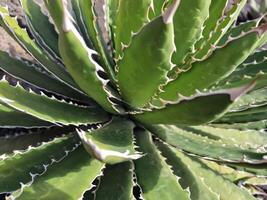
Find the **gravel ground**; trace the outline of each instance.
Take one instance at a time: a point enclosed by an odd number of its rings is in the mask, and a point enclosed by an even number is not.
[[[8,51],[12,54],[15,55],[19,55],[24,58],[29,59],[31,59],[29,55],[15,42],[13,38],[11,38],[0,26],[0,49],[3,50]],[[8,5],[13,15],[17,13],[20,17],[19,16],[20,21],[22,21],[23,15],[20,9],[18,9],[18,1],[16,0],[0,0],[0,5]]]

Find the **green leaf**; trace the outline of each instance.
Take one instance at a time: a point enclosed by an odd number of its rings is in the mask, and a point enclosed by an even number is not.
[[[161,144],[159,144],[160,149],[163,155],[167,157],[167,162],[169,161],[172,165],[175,172],[179,175],[181,175],[181,180],[186,179],[189,189],[192,194],[191,199],[209,199],[211,200],[216,199],[225,199],[256,200],[249,192],[245,190],[240,188],[231,182],[227,180],[215,173],[211,170],[201,164],[197,158],[191,157],[188,156],[174,148]],[[187,173],[191,172],[191,181],[183,172],[184,168],[187,172]]]
[[[27,17],[27,23],[33,34],[38,43],[45,49],[53,56],[55,56],[59,58],[58,41],[58,35],[53,25],[49,22],[49,18],[43,14],[40,6],[33,0],[20,0],[23,10],[25,13]]]
[[[197,90],[201,91],[205,89],[210,87],[219,81],[230,75],[257,47],[257,42],[262,38],[264,34],[260,34],[260,30],[265,27],[258,27],[240,37],[234,39],[229,42],[223,47],[217,48],[215,52],[211,56],[205,60],[200,62],[195,62],[189,70],[183,73],[179,74],[177,78],[169,83],[163,89],[164,93],[163,91],[160,95],[161,98],[167,100],[177,100],[177,94],[180,94],[184,96],[189,96],[195,94]]]
[[[175,40],[176,52],[172,55],[172,60],[175,64],[179,66],[183,63],[185,58],[187,54],[191,53],[195,50],[194,45],[200,37],[202,33],[203,25],[205,21],[209,15],[209,8],[212,0],[180,0],[180,4],[174,17],[174,28]]]
[[[245,95],[239,99],[234,104],[231,108],[232,111],[239,111],[254,107],[261,106],[265,104],[267,104],[267,88],[263,88],[261,89],[255,90]]]
[[[230,166],[238,170],[243,171],[244,171],[255,174],[259,176],[265,176],[266,178],[267,174],[267,165],[266,163],[258,165],[251,164],[235,163],[234,164],[230,164]]]
[[[240,36],[238,35],[242,35],[242,33],[247,32],[254,28],[255,28],[259,25],[260,21],[260,19],[257,19],[249,21],[242,23],[241,23],[238,25],[233,27],[225,34],[223,36],[220,40],[217,45],[220,46],[222,46],[226,44],[230,39],[230,38],[234,38]]]
[[[148,17],[151,6],[153,2],[153,0],[134,0],[136,1],[128,0],[120,0],[119,3],[117,14],[115,20],[115,27],[116,25],[115,34],[115,48],[116,46],[115,56],[117,59],[122,56],[124,47],[123,46],[127,45],[131,42],[132,34],[133,33],[137,33],[141,28],[141,27],[149,21]]]
[[[231,112],[227,113],[224,117],[219,120],[220,123],[242,123],[256,121],[265,120],[267,115],[267,106],[265,103],[264,105],[250,108],[244,110]]]
[[[95,194],[95,200],[119,200],[117,199],[124,200],[132,200],[134,199],[133,194],[133,164],[130,162],[126,162],[115,165],[108,165],[104,171],[103,175],[100,179],[100,184],[99,184]]]
[[[184,199],[189,200],[189,195],[187,191],[182,189],[182,188],[178,182],[178,178],[173,174],[171,169],[165,161],[163,156],[159,152],[156,148],[152,141],[151,134],[147,131],[143,131],[139,130],[135,132],[136,139],[140,149],[145,155],[143,158],[139,159],[134,162],[135,166],[135,171],[137,178],[138,185],[142,188],[142,196],[147,200],[153,200],[159,198],[166,200],[171,200],[175,199],[184,200]]]
[[[14,134],[11,134],[7,133],[7,135],[0,137],[0,147],[1,145],[0,152],[0,156],[5,154],[6,155],[10,155],[16,151],[23,151],[28,149],[30,145],[32,147],[37,147],[41,145],[45,142],[47,142],[51,141],[56,138],[63,136],[61,135],[66,135],[73,131],[71,128],[67,128],[51,127],[53,128],[41,129],[40,128],[35,131],[27,130],[21,131],[17,131],[16,130]]]
[[[15,109],[33,116],[46,121],[54,123],[58,123],[66,125],[72,124],[74,125],[89,124],[93,124],[108,121],[109,118],[107,114],[96,106],[86,107],[82,107],[62,101],[57,100],[54,98],[50,98],[44,95],[45,94],[39,95],[32,92],[32,91],[28,92],[25,90],[18,84],[14,87],[10,86],[8,82],[3,79],[0,83],[0,101],[10,106]]]
[[[148,124],[174,124],[193,125],[197,125],[205,123],[210,122],[218,118],[225,113],[231,104],[239,97],[244,94],[251,89],[252,85],[248,86],[244,86],[240,88],[236,88],[228,90],[223,90],[212,93],[207,93],[199,94],[190,98],[181,97],[179,101],[175,102],[165,102],[164,108],[154,108],[154,109],[133,115],[134,118],[141,122]],[[212,103],[216,101],[216,104]]]
[[[250,122],[244,123],[234,123],[230,124],[224,123],[213,122],[213,124],[211,124],[211,126],[221,128],[231,129],[244,130],[262,130],[267,128],[267,121],[265,120],[261,120],[259,121]]]
[[[84,91],[93,99],[98,103],[106,110],[112,113],[116,113],[120,112],[119,108],[109,99],[113,98],[117,98],[111,94],[116,92],[108,85],[109,80],[106,80],[99,75],[99,73],[105,73],[103,68],[94,60],[94,56],[98,55],[95,51],[87,47],[85,42],[73,24],[72,19],[67,8],[67,4],[62,4],[61,0],[52,1],[50,0],[45,0],[46,4],[49,11],[59,31],[59,45],[60,53],[65,64],[69,72],[72,76],[75,81],[80,87]]]
[[[108,17],[108,23],[112,32],[112,34],[116,33],[114,31],[116,27],[115,26],[116,22],[115,22],[120,0],[105,0],[105,1],[107,8],[107,13],[106,13]]]
[[[231,6],[229,10],[224,10],[225,14],[219,18],[219,20],[213,30],[210,30],[212,34],[210,35],[209,36],[208,40],[204,40],[204,45],[200,39],[200,42],[199,42],[201,46],[199,48],[197,43],[196,47],[198,50],[194,56],[195,59],[204,59],[214,50],[212,47],[217,45],[217,44],[223,36],[229,29],[236,20],[238,17],[241,11],[245,5],[247,1],[248,0],[237,0]],[[225,3],[225,2],[226,1],[222,2]]]
[[[254,175],[250,173],[244,171],[240,171],[228,166],[227,164],[223,163],[218,163],[213,161],[202,159],[198,159],[204,167],[210,168],[213,171],[219,175],[224,177],[226,179],[236,184],[240,181],[253,177]]]
[[[84,149],[81,147],[79,147],[75,150],[71,151],[68,155],[57,162],[52,163],[42,175],[36,176],[34,182],[28,188],[27,186],[18,191],[12,193],[12,196],[19,200],[33,200],[37,198],[41,200],[53,199],[76,200],[82,198],[84,192],[92,187],[92,183],[96,177],[102,173],[102,169],[104,164],[90,157],[84,156],[86,154]]]
[[[10,17],[7,13],[2,11],[7,8],[1,7],[0,14],[1,15],[0,20],[0,25],[16,40],[17,40],[20,45],[27,51],[41,64],[43,68],[50,72],[57,77],[66,84],[75,88],[77,87],[68,73],[63,67],[58,64],[47,55],[47,53],[42,50],[29,36],[26,30],[21,28],[18,24],[15,18]]]
[[[20,128],[18,127],[25,128],[31,128],[46,127],[50,127],[54,125],[48,122],[44,121],[43,121],[30,115],[28,115],[22,112],[17,111],[9,107],[5,106],[2,104],[0,104],[0,126],[3,128]]]
[[[199,155],[203,157],[206,157],[210,159],[221,160],[229,162],[250,163],[257,164],[266,162],[266,151],[263,153],[259,152],[258,149],[245,148],[240,146],[224,142],[210,137],[204,136],[197,131],[193,129],[189,130],[180,128],[173,126],[168,126],[159,125],[155,126],[146,126],[150,131],[162,140],[169,144],[192,154]]]
[[[236,86],[244,84],[254,79],[255,80],[256,78],[257,82],[257,85],[256,83],[255,89],[259,89],[267,86],[267,70],[266,68],[267,60],[265,60],[258,63],[254,63],[244,64],[240,66],[229,76],[218,84],[217,88],[224,88]]]
[[[113,84],[115,80],[114,69],[113,70],[114,66],[115,65],[109,54],[108,48],[104,40],[104,37],[99,25],[95,8],[95,2],[91,0],[74,0],[76,1],[72,1],[72,5],[77,9],[74,9],[76,15],[81,17],[81,20],[88,36],[87,36],[91,41],[93,45],[93,46],[99,54],[100,56],[101,63],[113,82]]]
[[[243,65],[240,67],[246,66],[244,65],[255,63],[253,64],[257,63],[260,63],[266,60],[267,56],[267,49],[258,49],[245,60]]]
[[[170,57],[174,50],[173,26],[172,21],[167,21],[167,18],[171,18],[174,16],[168,16],[169,12],[174,12],[177,8],[178,4],[177,1],[174,5],[170,6],[164,14],[145,25],[140,31],[139,33],[133,36],[131,43],[127,49],[125,49],[123,59],[118,62],[118,83],[123,98],[133,107],[144,107],[158,91],[160,86],[166,83],[168,79],[167,74],[172,67],[170,60],[172,58]]]
[[[122,162],[129,160],[136,159],[140,158],[141,156],[137,151],[136,153],[133,138],[133,131],[134,125],[131,121],[125,120],[121,118],[113,118],[110,123],[98,129],[85,132],[79,129],[78,133],[87,151],[93,156],[97,159],[103,162],[110,164],[114,164]]]
[[[116,16],[118,11],[119,3],[120,0],[105,0],[105,15],[107,23],[107,27],[109,34],[112,46],[112,51],[113,51],[115,51],[116,47],[115,46],[115,38],[116,20]],[[113,54],[115,52],[113,52],[111,53]]]
[[[71,151],[77,142],[75,138],[71,137],[69,138],[65,137],[63,138],[59,138],[35,148],[32,147],[25,151],[19,152],[0,161],[0,176],[1,180],[0,185],[0,193],[11,192],[17,190],[21,188],[21,184],[19,183],[25,184],[30,183],[33,179],[32,175],[37,174],[41,174],[45,172],[47,167],[44,165],[51,165],[53,159],[58,160],[67,155],[65,151]]]
[[[0,68],[6,72],[19,79],[33,85],[43,89],[69,97],[85,101],[88,101],[89,98],[73,89],[69,87],[57,79],[56,79],[50,75],[45,72],[33,63],[24,61],[21,59],[11,57],[8,53],[1,51],[0,52]]]
[[[150,19],[154,17],[156,17],[162,14],[165,6],[168,5],[166,4],[172,1],[168,0],[153,0],[153,14],[150,15]]]
[[[209,126],[194,126],[196,127],[191,127],[192,129],[191,128],[192,131],[201,133],[205,135],[217,137],[218,139],[224,143],[228,144],[237,145],[245,149],[257,149],[259,152],[262,148],[263,152],[267,142],[267,134],[262,131],[257,131],[251,130],[241,131],[232,129],[216,128]]]
[[[214,34],[214,29],[215,31],[217,27],[220,23],[221,18],[222,19],[225,12],[225,10],[229,1],[227,0],[216,1],[212,0],[209,9],[209,16],[204,23],[204,29],[202,33],[202,36],[203,38],[199,40],[196,44],[196,50],[199,50],[205,42],[209,41],[210,37],[212,36],[211,33]]]

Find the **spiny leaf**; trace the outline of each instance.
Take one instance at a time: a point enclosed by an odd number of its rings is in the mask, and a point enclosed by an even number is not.
[[[257,149],[244,148],[235,145],[229,144],[200,135],[197,131],[183,129],[173,126],[168,126],[159,125],[155,126],[146,126],[151,132],[164,141],[173,146],[183,150],[187,152],[211,159],[228,161],[228,162],[251,163],[255,164],[258,163],[267,163],[266,156],[267,153],[261,153],[257,151]]]
[[[0,104],[0,124],[2,128],[20,128],[18,127],[27,128],[50,127],[54,125],[50,123],[39,119],[27,114],[15,110],[2,104]]]
[[[116,26],[114,38],[115,38],[115,45],[116,49],[115,53],[115,57],[118,58],[122,56],[123,50],[125,45],[129,45],[130,42],[132,37],[132,33],[135,33],[139,31],[143,25],[149,21],[148,16],[150,8],[151,10],[152,0],[120,0],[119,2],[118,11],[115,20],[115,26]]]
[[[88,101],[88,97],[65,85],[65,84],[51,76],[47,73],[43,71],[37,66],[33,63],[24,61],[22,59],[16,58],[11,57],[8,53],[1,51],[0,52],[0,68],[6,72],[17,78],[27,82],[28,83],[46,90],[76,99],[86,101]]]
[[[208,136],[212,136],[217,137],[217,140],[219,140],[227,144],[238,145],[241,147],[251,149],[257,149],[260,153],[260,150],[265,151],[264,149],[265,149],[267,142],[267,134],[262,131],[256,131],[252,130],[242,131],[230,129],[216,128],[209,126],[194,126],[196,127],[191,127],[192,129],[191,130],[195,132],[199,132],[201,134]]]
[[[181,97],[177,102],[170,102],[162,100],[165,104],[163,108],[155,108],[150,111],[145,111],[142,113],[138,113],[132,116],[137,120],[147,124],[175,124],[192,125],[196,125],[205,123],[210,122],[218,118],[225,113],[231,104],[239,97],[243,95],[253,87],[253,84],[252,84],[238,88],[234,88],[229,90],[223,90],[212,93],[207,93],[199,94],[190,98]],[[211,102],[217,102],[215,104]]]
[[[66,155],[66,151],[72,150],[77,142],[76,138],[70,137],[71,138],[64,137],[66,138],[59,138],[51,142],[47,143],[35,148],[30,148],[26,151],[18,152],[12,156],[8,157],[4,160],[0,160],[0,176],[1,180],[0,185],[0,193],[9,192],[17,190],[21,188],[21,183],[26,184],[31,182],[34,174],[41,174],[46,171],[46,165],[49,165],[52,161],[52,159],[56,160],[60,159]]]
[[[12,193],[10,197],[14,197],[19,200],[40,199],[59,199],[74,200],[82,198],[84,192],[92,187],[92,183],[94,179],[102,173],[102,169],[104,164],[90,157],[84,156],[85,150],[81,146],[76,149],[68,153],[68,155],[57,162],[52,163],[43,174],[36,176],[34,181],[29,187],[27,186],[19,190]],[[80,184],[73,184],[78,183]]]
[[[213,47],[214,46],[218,45],[217,44],[223,36],[229,29],[236,20],[243,7],[244,7],[247,1],[248,0],[236,0],[233,4],[229,10],[225,10],[225,15],[224,17],[223,15],[218,24],[217,23],[214,31],[213,31],[211,35],[206,42],[205,40],[204,43],[204,44],[199,43],[201,44],[201,46],[200,50],[198,46],[195,48],[199,49],[194,56],[195,59],[204,59],[214,50]]]
[[[234,104],[231,108],[232,111],[239,111],[254,107],[260,106],[266,104],[267,104],[267,88],[263,88],[261,89],[255,90],[245,95],[239,99]]]
[[[267,59],[267,49],[258,49],[245,60],[243,66],[247,66],[245,65],[255,63],[260,63]]]
[[[230,38],[234,38],[239,36],[240,35],[245,32],[247,32],[252,29],[258,26],[260,22],[261,19],[254,19],[256,20],[247,21],[231,28],[227,33],[223,35],[223,36],[220,40],[217,45],[219,46],[223,46],[224,45],[228,42]]]
[[[121,118],[113,118],[111,122],[105,126],[100,128],[96,130],[93,130],[86,132],[79,130],[78,133],[87,151],[93,156],[97,159],[103,162],[110,164],[114,164],[122,162],[129,160],[136,159],[140,158],[142,156],[137,152],[135,152],[133,138],[133,131],[134,125],[131,121],[125,120]]]
[[[228,42],[224,47],[219,48],[207,59],[203,61],[194,63],[190,69],[186,72],[179,74],[177,78],[169,83],[166,87],[163,88],[164,92],[162,92],[159,96],[164,99],[169,100],[174,100],[177,98],[177,94],[180,94],[184,96],[189,96],[195,93],[196,89],[201,91],[212,86],[212,85],[226,77],[232,73],[249,55],[252,52],[258,47],[257,43],[264,35],[261,30],[265,31],[265,27],[261,26],[256,28],[249,32],[239,37]]]
[[[44,142],[48,142],[53,140],[56,138],[60,137],[65,134],[69,134],[72,130],[69,128],[62,128],[54,127],[52,128],[42,129],[38,129],[35,131],[29,130],[25,130],[22,132],[17,131],[14,135],[10,135],[8,134],[5,136],[0,137],[0,147],[1,145],[0,152],[0,156],[4,154],[6,155],[10,155],[16,151],[23,151],[28,150],[29,146],[33,147],[37,147],[42,145]]]
[[[116,21],[116,17],[118,10],[120,0],[105,0],[105,13],[107,30],[109,34],[110,44],[112,52],[112,55],[114,55],[116,47],[115,46],[115,39]]]
[[[135,132],[136,139],[140,149],[145,155],[144,157],[135,161],[135,170],[137,178],[138,183],[142,189],[143,195],[146,200],[152,200],[157,199],[160,195],[160,198],[167,200],[179,199],[182,200],[190,200],[189,195],[187,191],[183,190],[178,182],[178,178],[172,173],[172,171],[158,151],[152,141],[151,134],[147,131],[143,131],[139,130]]]
[[[267,115],[267,104],[263,104],[265,105],[255,107],[255,108],[252,107],[244,110],[231,112],[227,113],[224,117],[219,120],[219,122],[224,123],[242,123],[256,121],[265,120]]]
[[[76,1],[72,1],[72,6],[73,4],[76,9],[76,13],[80,15],[82,22],[85,27],[86,32],[88,36],[87,36],[91,41],[93,46],[99,54],[100,56],[101,63],[113,82],[115,81],[114,68],[114,62],[111,58],[108,49],[107,45],[105,43],[103,34],[98,23],[97,18],[95,7],[95,2],[91,0],[74,0]]]
[[[164,10],[166,5],[172,1],[169,0],[153,0],[153,8],[151,12],[150,13],[149,18],[152,19],[162,14]]]
[[[216,28],[220,23],[220,22],[222,19],[226,9],[228,2],[228,0],[226,0],[216,1],[212,0],[209,9],[209,15],[205,22],[204,23],[204,29],[202,33],[202,37],[195,46],[196,50],[200,49],[203,44],[203,43],[207,42],[214,33],[214,32]]]
[[[9,85],[9,83],[3,79],[0,83],[0,101],[10,106],[15,109],[33,116],[46,121],[53,123],[58,123],[66,125],[72,124],[76,125],[83,124],[88,124],[97,123],[105,121],[108,121],[108,115],[103,111],[95,106],[87,107],[82,107],[62,101],[57,100],[54,98],[49,98],[43,94],[39,95],[32,92],[28,92],[25,90],[18,84],[14,87]]]
[[[106,110],[112,113],[117,113],[121,111],[117,108],[115,104],[111,102],[110,98],[115,98],[113,94],[111,94],[116,92],[106,84],[110,81],[102,78],[98,73],[105,73],[103,68],[95,61],[93,57],[98,54],[95,51],[87,47],[85,42],[73,24],[72,19],[69,12],[67,8],[68,4],[68,1],[55,0],[57,1],[45,0],[46,4],[49,11],[54,20],[57,27],[59,31],[59,45],[60,53],[65,64],[68,70],[78,85],[92,98],[98,103]]]
[[[267,128],[267,121],[265,120],[262,120],[258,121],[243,123],[229,123],[231,124],[224,123],[220,123],[216,122],[216,121],[211,124],[212,127],[224,128],[229,129],[246,130],[262,130]]]
[[[168,79],[167,76],[168,71],[171,69],[172,65],[170,61],[171,59],[171,55],[174,50],[174,40],[172,19],[173,15],[169,16],[169,12],[175,12],[178,5],[178,0],[175,4],[171,5],[163,15],[155,19],[144,26],[139,33],[133,36],[131,43],[127,49],[125,50],[123,59],[118,62],[118,84],[123,98],[133,107],[142,107],[148,103],[152,97],[158,90],[161,85],[166,83]]]
[[[125,162],[119,164],[107,166],[103,173],[103,175],[100,179],[100,183],[96,191],[95,192],[95,200],[119,200],[117,199],[124,200],[132,200],[134,199],[133,194],[133,164],[130,162]]]
[[[244,64],[240,66],[229,76],[225,79],[219,82],[217,86],[214,87],[218,88],[221,88],[236,87],[236,86],[244,84],[254,79],[257,79],[257,83],[254,89],[258,89],[266,87],[267,85],[266,76],[267,78],[267,67],[266,69],[267,60],[265,60],[258,63],[256,63]]]
[[[237,183],[255,176],[254,174],[243,171],[237,170],[229,166],[225,163],[218,163],[216,162],[203,159],[197,159],[202,163],[203,167],[209,168],[219,175],[222,176],[232,182],[236,184]]]
[[[116,33],[115,32],[116,26],[115,24],[116,24],[115,20],[116,22],[116,17],[118,10],[118,8],[120,0],[107,0],[105,1],[107,8],[107,13],[106,13],[108,17],[108,23],[110,27],[111,33],[112,34]]]
[[[238,170],[243,171],[244,171],[255,174],[259,176],[265,176],[266,178],[267,174],[267,165],[266,163],[258,165],[251,164],[235,163],[234,164],[230,164],[230,166]]]
[[[62,81],[68,85],[73,86],[71,87],[77,88],[76,84],[74,83],[72,79],[64,68],[56,63],[47,55],[47,53],[42,50],[29,36],[26,30],[21,28],[18,24],[15,18],[10,17],[6,12],[2,11],[6,9],[3,7],[1,7],[0,14],[1,14],[0,21],[1,26],[15,39],[17,40],[19,44],[29,52],[46,70],[50,72],[57,77]]]
[[[175,64],[179,66],[179,65],[183,64],[185,58],[188,53],[192,53],[194,50],[194,45],[200,37],[202,33],[202,29],[204,29],[203,25],[209,14],[209,8],[212,0],[182,0],[176,13],[174,17],[174,28],[175,40],[176,52],[172,55],[172,60]]]
[[[207,200],[211,200],[218,199],[218,195],[210,189],[208,185],[206,185],[203,179],[197,175],[192,167],[187,164],[184,164],[181,159],[166,147],[165,147],[161,144],[157,142],[156,144],[163,155],[167,158],[166,161],[172,167],[174,174],[180,177],[179,182],[183,188],[188,190],[189,192],[190,190],[190,198],[193,200],[203,199]]]
[[[20,0],[23,9],[26,15],[27,19],[27,23],[30,29],[31,29],[31,33],[35,36],[35,38],[39,44],[53,56],[59,58],[58,41],[58,35],[53,25],[49,22],[49,18],[43,14],[40,6],[33,0]]]
[[[175,173],[177,170],[177,174],[182,175],[181,179],[186,178],[180,171],[180,166],[182,166],[191,172],[191,176],[193,176],[196,180],[197,184],[192,187],[191,189],[194,199],[209,199],[211,200],[216,199],[229,199],[251,200],[255,200],[255,198],[245,190],[240,188],[234,184],[220,176],[201,164],[198,159],[191,157],[187,156],[181,152],[176,149],[169,146],[168,148],[166,145],[159,144],[160,148],[163,154],[167,157],[167,161],[171,162],[174,168]],[[202,194],[198,193],[198,186],[201,192]]]

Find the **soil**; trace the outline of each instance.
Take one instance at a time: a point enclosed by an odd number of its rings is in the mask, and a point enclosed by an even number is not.
[[[13,38],[11,38],[0,26],[0,49],[6,51],[7,51],[14,55],[19,55],[24,58],[28,59],[32,59],[31,58],[28,53],[27,53],[15,42]],[[17,15],[19,21],[25,24],[24,20],[23,19],[23,15],[21,9],[19,9],[19,5],[18,0],[0,0],[0,5],[5,6],[7,4],[10,10],[13,15]]]

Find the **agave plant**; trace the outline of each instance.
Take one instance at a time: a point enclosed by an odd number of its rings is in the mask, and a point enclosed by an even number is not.
[[[267,134],[263,131],[266,127],[267,90],[266,65],[267,50],[260,48],[267,42],[267,24],[263,23],[261,18],[237,26],[233,25],[247,0],[237,0],[228,8],[228,0],[106,0],[103,7],[105,15],[105,28],[101,27],[98,21],[99,17],[94,0],[44,0],[41,5],[32,0],[21,0],[21,5],[25,13],[28,29],[21,28],[15,17],[9,15],[8,8],[0,7],[1,25],[33,58],[32,62],[3,51],[0,52],[0,67],[5,73],[0,82],[0,124],[2,128],[0,139],[0,192],[5,199],[43,199],[47,200],[64,199],[97,199],[101,200],[134,199],[195,200],[234,199],[243,200],[263,198],[265,194],[262,186],[266,184],[267,168]]]

